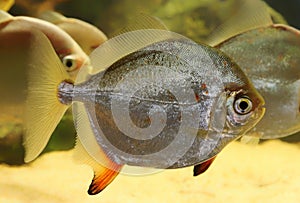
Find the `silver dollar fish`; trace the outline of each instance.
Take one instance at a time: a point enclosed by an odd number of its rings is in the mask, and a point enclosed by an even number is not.
[[[271,139],[288,136],[300,130],[300,56],[300,32],[286,25],[273,25],[265,28],[252,30],[230,39],[217,46],[223,51],[242,64],[243,69],[247,75],[252,81],[257,89],[263,96],[266,102],[266,113],[264,117],[253,130],[249,131],[248,135],[254,134],[263,139]]]
[[[198,175],[207,168],[214,158],[227,144],[241,136],[254,126],[260,120],[264,113],[264,101],[237,65],[221,52],[208,46],[198,44],[178,34],[163,30],[153,30],[149,29],[129,32],[117,36],[107,41],[93,52],[90,57],[93,69],[84,66],[74,83],[66,73],[52,49],[46,52],[32,51],[33,57],[37,59],[29,75],[29,89],[27,98],[26,119],[26,133],[24,139],[24,143],[26,151],[25,161],[28,162],[36,158],[46,145],[55,127],[68,107],[73,103],[73,110],[78,137],[77,148],[77,158],[87,163],[93,167],[95,176],[89,190],[89,194],[96,194],[106,187],[116,176],[124,165],[165,169],[166,168],[179,168],[195,165],[194,175]],[[42,34],[33,41],[33,48],[49,43],[47,39]],[[41,74],[40,69],[45,70],[45,74]]]
[[[257,0],[247,0],[244,9],[239,12],[244,14],[236,17],[232,20],[227,22],[218,29],[211,37],[210,44],[220,49],[234,60],[241,68],[253,83],[255,87],[263,97],[265,101],[266,112],[263,118],[252,130],[246,134],[253,138],[255,136],[262,139],[273,139],[290,135],[300,130],[300,78],[300,31],[290,26],[281,24],[274,24],[268,12],[268,8],[264,2]],[[243,26],[239,27],[236,21],[239,21]]]

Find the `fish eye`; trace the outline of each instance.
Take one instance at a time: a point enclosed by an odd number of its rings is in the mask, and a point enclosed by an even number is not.
[[[65,56],[62,61],[67,70],[68,71],[72,71],[76,69],[77,68],[77,64],[75,58],[72,56]]]
[[[237,113],[243,115],[247,114],[251,111],[252,107],[252,101],[247,97],[241,97],[237,99],[234,104],[234,108],[236,112]]]

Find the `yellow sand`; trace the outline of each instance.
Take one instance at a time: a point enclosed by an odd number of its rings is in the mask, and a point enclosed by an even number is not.
[[[282,203],[300,203],[300,144],[290,144],[279,141],[269,141],[261,145],[255,146],[246,145],[239,143],[232,143],[221,153],[207,172],[197,177],[192,177],[192,168],[176,170],[167,170],[157,174],[140,177],[135,177],[123,175],[118,176],[101,194],[94,196],[88,196],[86,191],[93,175],[89,167],[74,164],[72,160],[72,151],[66,152],[55,152],[46,154],[30,165],[19,167],[11,167],[4,165],[0,165],[0,202],[44,202],[75,203],[90,202],[121,203],[147,202],[152,203],[159,202],[184,203],[203,202],[208,203],[213,202],[220,203],[225,202],[231,203],[235,202],[252,203]]]

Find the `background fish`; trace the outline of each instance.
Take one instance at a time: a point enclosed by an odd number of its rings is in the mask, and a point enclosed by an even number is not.
[[[79,19],[73,18],[68,18],[56,12],[48,10],[41,13],[40,13],[38,17],[42,19],[50,22],[56,25],[66,32],[79,44],[82,49],[86,54],[90,54],[93,50],[105,41],[107,40],[107,38],[105,34],[92,24],[86,22]]]
[[[300,131],[300,115],[299,111],[300,103],[300,60],[299,56],[300,52],[300,32],[294,28],[287,25],[278,24],[274,24],[268,15],[267,8],[263,2],[259,1],[252,1],[252,3],[257,5],[261,4],[260,9],[256,5],[257,9],[250,10],[249,16],[234,16],[234,20],[229,21],[220,27],[211,37],[210,44],[213,45],[218,44],[216,47],[220,49],[231,57],[237,62],[246,74],[252,81],[257,90],[261,93],[266,102],[266,113],[263,118],[247,135],[255,135],[259,138],[264,139],[272,139],[287,136]],[[236,19],[243,22],[244,29],[237,24]],[[246,13],[242,9],[240,13]]]
[[[256,134],[263,139],[272,139],[287,136],[300,131],[300,115],[299,111],[300,105],[300,60],[299,56],[300,52],[300,31],[285,25],[271,25],[273,26],[252,30],[234,37],[217,46],[233,58],[238,63],[242,64],[241,66],[245,72],[250,78],[254,85],[263,96],[266,102],[266,113],[264,117],[259,123],[249,134]]]
[[[133,0],[113,0],[115,1],[105,0],[97,1],[91,0],[89,3],[93,5],[93,7],[85,8],[80,0],[17,0],[13,12],[20,13],[32,16],[37,16],[37,10],[45,10],[45,9],[58,11],[64,15],[76,17],[92,23],[97,27],[99,27],[110,37],[125,24],[139,13],[146,13],[161,18],[169,29],[175,32],[179,33],[192,39],[197,42],[204,42],[212,31],[219,25],[224,22],[242,6],[244,0],[228,0],[224,1],[216,0],[188,0],[190,1],[172,0],[139,1]],[[280,14],[270,7],[268,9],[274,19],[279,23],[284,23],[286,22]]]
[[[177,168],[200,164],[208,160],[208,166],[213,159],[227,144],[236,139],[255,125],[263,115],[264,111],[262,98],[256,91],[239,67],[226,56],[217,50],[204,45],[199,45],[177,34],[162,30],[140,30],[122,34],[106,42],[92,53],[91,60],[93,68],[92,75],[87,74],[84,67],[77,79],[75,86],[63,70],[49,46],[47,54],[35,51],[33,46],[33,58],[38,59],[32,67],[29,81],[26,112],[26,133],[24,139],[24,143],[26,151],[25,161],[28,162],[36,158],[45,146],[57,124],[68,107],[74,102],[75,123],[79,137],[77,151],[90,156],[87,162],[95,169],[95,176],[90,188],[90,194],[98,193],[112,181],[124,164],[139,166],[159,168]],[[47,77],[37,77],[38,71],[42,65]],[[44,36],[40,35],[35,41],[39,43],[49,43]],[[207,167],[196,167],[194,172],[195,176]]]
[[[24,113],[25,98],[28,69],[28,64],[34,63],[29,58],[30,54],[28,51],[30,47],[30,39],[33,33],[14,33],[6,34],[0,33],[0,62],[1,66],[0,83],[0,93],[1,97],[0,106],[0,163],[4,162],[10,164],[21,164],[25,162],[23,161],[24,155],[22,144]],[[52,141],[48,146],[46,150],[48,151],[54,150],[69,149],[74,146],[74,142],[75,132],[72,115],[67,113],[55,131]]]
[[[34,18],[23,16],[18,16],[14,17],[3,11],[0,11],[1,34],[5,35],[9,35],[15,33],[21,33],[19,32],[26,33],[31,32],[35,29],[42,31],[49,39],[57,54],[59,56],[67,71],[75,78],[78,71],[81,66],[85,63],[89,62],[88,56],[84,53],[77,43],[65,32],[56,26],[46,21],[41,20]]]
[[[56,25],[69,34],[79,45],[84,52],[88,54],[105,41],[107,40],[106,35],[99,29],[95,26],[89,23],[79,19],[73,18],[68,18],[59,13],[54,11],[56,4],[63,2],[63,0],[51,1],[43,1],[39,3],[33,5],[32,2],[24,0],[26,1],[16,1],[17,5],[22,7],[28,11],[28,15],[34,17],[39,18],[52,23]],[[15,2],[11,2],[12,5]]]
[[[56,53],[60,58],[60,63],[64,63],[65,68],[72,77],[74,78],[79,68],[84,62],[89,60],[87,56],[70,36],[59,28],[52,24],[44,21],[28,17],[14,17],[3,11],[0,11],[0,62],[1,66],[0,85],[1,104],[0,107],[0,162],[4,161],[5,163],[19,164],[23,163],[23,158],[24,154],[22,146],[22,139],[23,129],[25,96],[28,71],[28,66],[34,62],[29,58],[30,54],[28,50],[30,46],[30,39],[34,34],[34,30],[39,30],[45,33],[51,42],[50,46],[54,46]],[[64,134],[64,136],[55,136],[56,140],[52,144],[48,146],[48,150],[55,149],[66,149],[71,148],[74,143],[75,130],[73,126],[73,120],[71,114],[67,114],[60,124],[60,128],[56,130],[55,135],[60,134]],[[42,52],[43,47],[38,46]]]

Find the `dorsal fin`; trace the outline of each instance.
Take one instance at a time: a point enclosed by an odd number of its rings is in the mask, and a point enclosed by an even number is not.
[[[57,24],[57,23],[65,21],[67,18],[61,14],[57,12],[49,10],[47,10],[40,13],[38,17],[49,22],[54,23],[52,24]]]
[[[144,13],[141,13],[136,16],[130,21],[129,22],[127,26],[123,28],[119,31],[112,35],[112,37],[128,32],[139,30],[148,29],[149,29],[168,30],[167,26],[157,17],[149,15]]]
[[[175,33],[166,30],[148,29],[143,30],[138,30],[121,34],[105,42],[100,46],[93,51],[90,56],[91,62],[92,68],[93,66],[92,74],[95,74],[105,69],[121,58],[140,49],[157,42],[170,39],[186,39],[185,37],[179,34]]]
[[[0,10],[0,23],[2,23],[12,19],[14,17],[5,11],[1,10]]]
[[[252,29],[255,29],[261,27],[269,26],[273,24],[270,14],[269,14],[267,5],[263,1],[259,0],[244,0],[244,2],[240,9],[239,9],[235,15],[231,16],[231,18],[223,24],[216,28],[209,37],[206,43],[211,46],[215,46],[224,41],[232,37]]]

